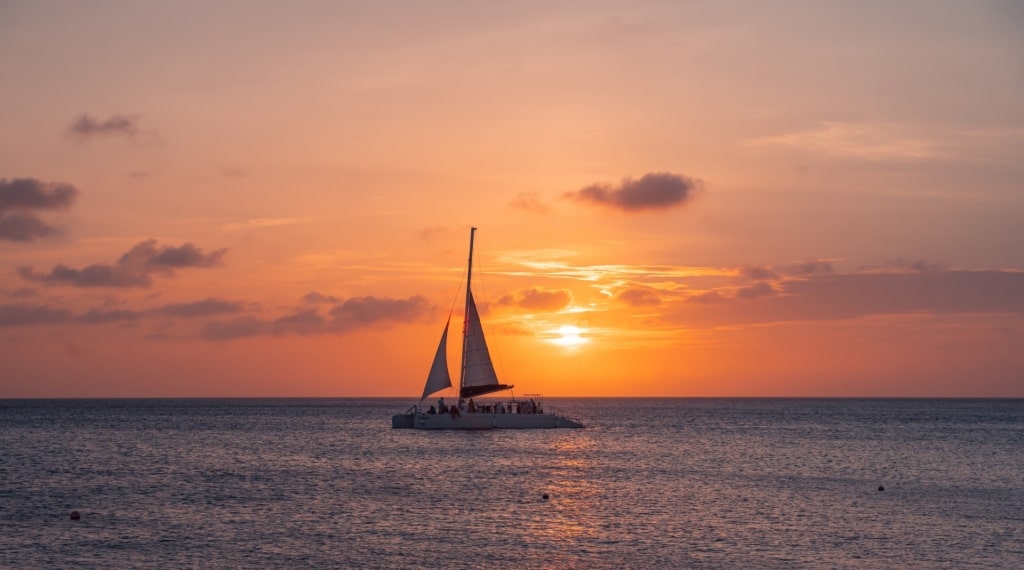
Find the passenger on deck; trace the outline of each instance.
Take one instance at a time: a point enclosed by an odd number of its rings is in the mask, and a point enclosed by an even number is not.
[[[472,398],[471,398],[468,403],[468,410],[470,413],[474,413],[477,411],[477,407]]]
[[[447,412],[447,407],[445,404],[444,397],[440,397],[438,403],[438,409],[439,413],[443,413],[442,414]]]
[[[435,408],[432,404],[426,413],[429,414],[433,415],[437,413]]]

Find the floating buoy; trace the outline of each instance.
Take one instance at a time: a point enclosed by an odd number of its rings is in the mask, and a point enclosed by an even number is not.
[[[549,495],[546,493],[545,492],[542,496],[543,501],[544,500],[548,500],[549,499]]]
[[[885,487],[880,485],[878,488],[879,493],[880,492],[886,490],[883,488]]]
[[[73,520],[78,520],[82,517],[78,511],[72,511],[70,514],[70,519]]]

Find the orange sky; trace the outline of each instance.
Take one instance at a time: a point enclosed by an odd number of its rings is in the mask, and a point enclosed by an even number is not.
[[[446,316],[460,292],[471,225],[478,227],[475,288],[501,381],[550,396],[1024,396],[1024,52],[1024,12],[1010,2],[909,1],[901,2],[421,2],[175,3],[13,1],[0,5],[0,397],[239,396],[418,396]]]

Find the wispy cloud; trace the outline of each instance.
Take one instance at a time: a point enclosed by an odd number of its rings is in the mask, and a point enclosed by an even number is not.
[[[70,208],[79,191],[70,184],[48,183],[32,178],[23,178],[7,179],[0,179],[0,240],[26,242],[59,233],[58,229],[39,218],[36,211],[49,211]]]
[[[506,295],[498,300],[497,304],[503,306],[513,306],[536,311],[557,311],[565,308],[572,300],[571,292],[564,290],[548,290],[532,288]]]
[[[631,212],[650,210],[662,210],[682,205],[691,200],[697,185],[696,181],[685,176],[664,172],[646,174],[637,180],[626,178],[618,184],[593,184],[574,192],[568,192],[563,196],[581,202],[604,206]]]
[[[179,303],[169,304],[159,308],[156,312],[161,314],[178,317],[189,318],[205,317],[211,315],[230,314],[242,312],[245,308],[245,303],[238,301],[230,301],[212,297],[200,301],[185,303]]]
[[[138,243],[113,264],[93,264],[80,269],[58,264],[48,273],[37,272],[30,266],[19,267],[17,271],[24,279],[49,285],[65,285],[77,287],[112,287],[116,288],[147,287],[152,283],[152,275],[157,274],[172,277],[176,269],[191,268],[204,268],[220,266],[227,249],[220,249],[207,253],[190,243],[186,243],[180,246],[158,246],[155,238]]]
[[[653,306],[661,304],[661,298],[656,290],[646,287],[631,286],[618,294],[618,299],[633,307],[649,306]]]
[[[316,218],[256,218],[238,222],[231,223],[224,226],[224,231],[234,231],[266,228],[293,225],[307,224],[314,223]]]
[[[134,137],[139,131],[138,118],[134,116],[116,114],[102,120],[87,114],[82,114],[67,128],[70,135],[81,137],[113,136]]]
[[[939,140],[916,133],[911,126],[894,123],[866,122],[823,121],[811,129],[755,138],[749,141],[753,146],[795,148],[840,157],[854,157],[869,160],[919,160],[939,157],[945,154],[943,146]]]
[[[531,212],[544,214],[550,212],[550,206],[541,200],[539,194],[535,193],[519,193],[509,204],[510,207]]]

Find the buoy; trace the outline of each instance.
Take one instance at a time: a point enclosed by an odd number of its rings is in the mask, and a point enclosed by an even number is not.
[[[880,485],[878,488],[879,493],[880,492],[886,490],[883,488],[885,487]]]
[[[542,496],[543,500],[547,500],[549,499],[549,495],[546,493],[545,492]]]
[[[82,517],[78,511],[72,511],[70,514],[70,519],[73,520],[78,520]]]

